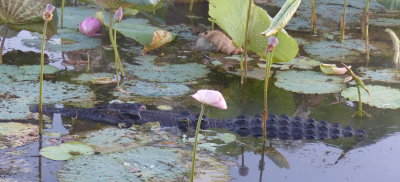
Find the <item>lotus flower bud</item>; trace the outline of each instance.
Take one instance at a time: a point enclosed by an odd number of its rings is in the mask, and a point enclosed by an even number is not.
[[[43,13],[43,18],[44,20],[49,22],[50,21],[51,21],[53,17],[53,13],[55,9],[55,7],[53,5],[49,4],[47,4],[45,11]]]
[[[227,105],[224,98],[220,92],[212,90],[199,90],[193,95],[192,96],[193,98],[202,103],[222,109],[227,109]]]
[[[121,7],[116,11],[115,15],[114,13],[114,18],[116,22],[121,22],[123,17],[123,11]]]
[[[266,50],[268,52],[272,52],[279,43],[279,41],[276,37],[272,36],[268,37],[268,46]]]
[[[88,36],[94,36],[98,35],[97,32],[99,32],[101,29],[102,24],[100,20],[97,19],[92,17],[89,17],[84,20],[84,21],[80,23],[79,27],[79,31],[84,34]]]

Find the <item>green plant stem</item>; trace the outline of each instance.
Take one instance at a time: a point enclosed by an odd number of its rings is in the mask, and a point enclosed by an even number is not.
[[[316,8],[316,0],[312,0],[312,11],[311,22],[311,26],[312,32],[315,36],[317,33],[317,23]]]
[[[8,31],[8,26],[6,25],[4,25],[4,31],[3,36],[1,41],[0,50],[0,64],[3,64],[3,51],[6,38]]]
[[[201,106],[201,111],[198,119],[196,129],[194,142],[192,156],[192,162],[191,171],[190,182],[193,182],[194,180],[195,169],[196,157],[197,147],[198,141],[198,137],[200,129],[201,123],[205,109],[205,105],[203,102]]]
[[[193,8],[194,0],[190,0],[189,11],[189,13],[192,13]]]
[[[345,29],[346,23],[347,7],[347,0],[344,0],[344,7],[343,16],[341,16],[341,22],[340,20],[341,24],[339,25],[341,25],[340,30],[341,28],[341,43],[343,43],[345,38]]]
[[[116,40],[114,40],[113,26],[112,21],[113,23],[113,16],[111,12],[111,10],[110,9],[109,18],[109,31],[110,41],[111,41],[114,52],[114,56],[115,68],[117,83],[117,87],[119,87],[119,65],[117,57],[117,53],[118,51],[116,45]]]
[[[362,104],[361,93],[359,84],[357,84],[358,97],[359,103],[359,113],[358,113],[361,118],[363,114]]]
[[[113,45],[114,44],[117,48],[116,56],[119,66],[119,68],[123,77],[125,77],[125,73],[121,59],[119,53],[117,45],[117,31],[115,27],[113,33],[114,37],[113,39],[114,41]],[[115,26],[116,28],[117,27],[117,24],[115,24]]]
[[[66,0],[62,0],[61,9],[61,30],[63,27],[64,13],[65,1]]]
[[[262,117],[263,121],[262,126],[263,130],[264,142],[266,142],[266,121],[268,118],[268,91],[269,81],[273,59],[275,49],[269,55],[268,59],[265,61],[267,61],[266,65],[264,83],[264,108]]]
[[[245,33],[244,42],[244,49],[242,55],[242,59],[240,60],[243,60],[241,64],[242,64],[241,69],[241,84],[245,83],[244,82],[244,80],[247,76],[247,61],[248,43],[248,37],[249,27],[249,23],[251,12],[251,10],[252,0],[248,0],[248,5],[246,21]]]
[[[369,43],[369,16],[370,0],[366,0],[364,11],[363,20],[363,29],[362,27],[364,37],[365,39],[365,48],[366,58],[368,62],[370,60]]]
[[[44,65],[44,56],[45,44],[46,36],[48,21],[45,20],[44,27],[43,26],[42,44],[41,50],[40,69],[40,79],[39,98],[39,134],[42,135],[43,133],[43,117],[42,119],[43,111],[43,83]]]
[[[90,73],[90,55],[88,51],[87,56],[87,58],[88,62],[86,72],[89,73]]]

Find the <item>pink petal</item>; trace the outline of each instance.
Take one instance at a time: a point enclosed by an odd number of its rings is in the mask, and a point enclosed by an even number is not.
[[[84,21],[80,23],[79,27],[79,31],[84,34],[88,36],[96,36],[97,34],[101,29],[101,24],[100,20],[97,19],[92,17],[88,17],[88,18],[84,20]]]
[[[225,100],[221,93],[217,91],[211,90],[199,90],[195,93],[197,94],[192,95],[193,98],[202,103],[212,106],[222,109],[227,109],[227,105]]]
[[[123,11],[121,7],[116,11],[116,14],[115,12],[114,16],[116,22],[121,22],[123,17]]]
[[[55,9],[55,6],[51,5],[52,4],[47,4],[46,6],[46,10],[45,11],[49,13],[53,13]]]

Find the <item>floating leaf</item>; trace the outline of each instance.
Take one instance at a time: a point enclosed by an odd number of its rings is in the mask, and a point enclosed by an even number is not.
[[[395,35],[394,31],[388,28],[386,28],[385,31],[388,32],[391,38],[393,45],[394,53],[393,62],[398,66],[400,66],[400,41],[396,34]]]
[[[92,73],[88,74],[84,73],[85,74],[80,74],[78,77],[74,78],[71,79],[73,80],[81,83],[85,83],[90,82],[94,79],[107,77],[112,78],[116,74],[108,73]]]
[[[40,154],[44,157],[53,160],[61,160],[59,161],[67,160],[79,155],[91,155],[95,152],[93,148],[86,144],[79,142],[75,141],[71,141],[66,143],[61,144],[58,146],[54,146],[46,147],[40,150]]]
[[[209,14],[221,28],[230,36],[237,47],[244,47],[246,23],[247,18],[243,15],[247,15],[249,0],[210,0],[209,5]],[[268,42],[267,38],[260,33],[269,27],[271,19],[266,11],[252,3],[251,4],[251,15],[249,20],[248,47],[250,51],[254,52],[263,57],[266,57],[265,49],[266,49]],[[275,50],[274,57],[274,62],[288,61],[292,59],[297,55],[298,49],[297,41],[292,38],[284,31],[280,31],[277,35],[279,40],[279,44]]]
[[[365,80],[369,80],[382,82],[389,83],[400,83],[400,70],[398,69],[374,69],[363,67],[362,67],[357,70],[363,75],[361,78],[361,79]]]
[[[131,94],[127,94],[116,91],[113,95],[118,97],[121,98],[131,97],[134,95],[139,95],[149,97],[170,97],[183,95],[187,93],[191,90],[188,86],[182,84],[170,83],[151,83],[134,80],[132,81],[125,81],[121,84],[121,88],[122,88],[129,93],[133,93]]]
[[[291,19],[294,14],[297,10],[298,7],[300,6],[301,0],[287,0],[286,2],[279,11],[276,15],[271,21],[270,25],[269,25],[268,29],[261,33],[268,37],[274,35],[284,28]]]
[[[0,145],[0,150],[3,149],[10,147],[16,147],[23,146],[27,144],[37,140],[38,138],[38,129],[37,125],[27,124],[18,123],[14,122],[1,122],[0,125],[0,138],[1,136]]]
[[[326,74],[331,75],[329,74],[336,75],[341,75],[346,73],[347,71],[347,69],[345,67],[339,68],[334,64],[321,64],[320,67],[321,71]],[[351,68],[351,66],[348,67]]]
[[[400,10],[400,0],[377,0],[377,2],[378,2],[387,8],[391,10]]]
[[[384,109],[396,109],[400,108],[400,90],[389,87],[376,85],[367,85],[366,87],[369,91],[371,95],[370,99],[368,99],[369,97],[367,92],[363,90],[361,90],[362,100],[362,102],[371,106],[372,106]],[[346,98],[352,101],[358,101],[358,95],[357,88],[355,87],[351,87],[342,91],[341,95]]]
[[[275,83],[276,86],[292,92],[307,94],[318,94],[337,93],[344,89],[345,87],[343,79],[333,76],[328,76],[318,72],[310,71],[297,71],[292,70],[288,71],[280,72],[276,75],[277,80]]]
[[[172,41],[173,41],[174,37],[171,32],[169,32],[165,30],[156,30],[153,35],[153,39],[151,43],[145,45],[143,50],[142,53],[145,54],[150,51],[161,47],[162,46]]]
[[[280,70],[286,70],[292,68],[302,69],[307,70],[312,69],[315,67],[320,65],[321,63],[321,62],[316,60],[305,57],[297,57],[299,58],[295,58],[290,61],[284,62],[275,63],[271,66],[274,68],[280,68]],[[263,68],[265,68],[265,64],[262,64]]]

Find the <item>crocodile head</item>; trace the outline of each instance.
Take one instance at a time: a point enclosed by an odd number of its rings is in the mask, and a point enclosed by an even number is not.
[[[110,116],[111,121],[109,122],[116,122],[125,124],[127,128],[128,127],[132,126],[134,124],[140,124],[141,117],[140,113],[145,110],[146,110],[146,106],[144,104],[138,103],[121,103],[123,104],[117,103],[119,104],[113,104],[107,105],[105,109],[107,110],[107,115]]]

